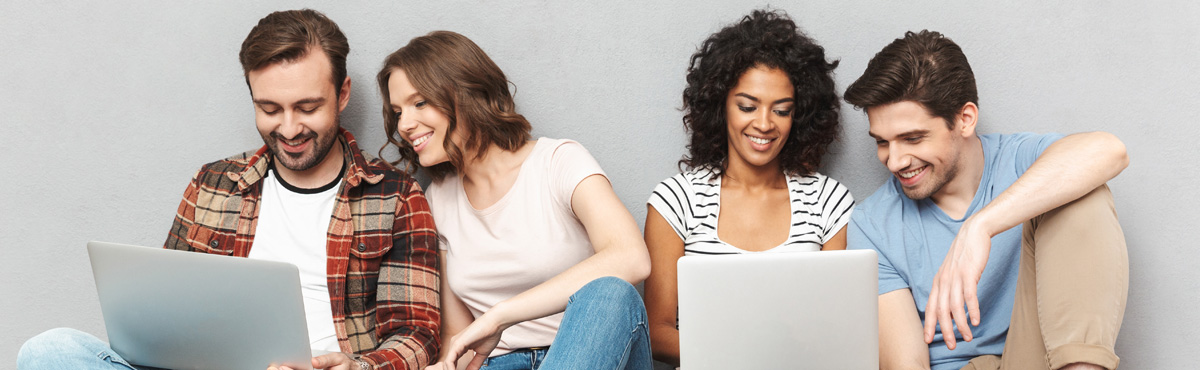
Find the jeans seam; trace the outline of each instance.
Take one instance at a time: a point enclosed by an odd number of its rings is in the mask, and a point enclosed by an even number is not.
[[[119,356],[115,356],[106,350],[102,350],[95,355],[101,360],[106,362],[120,365],[130,369],[131,370],[138,370],[130,364],[125,360]]]
[[[639,325],[635,325],[631,333],[632,334],[626,344],[619,362],[618,362],[616,370],[627,369],[628,367],[628,363],[631,353],[633,347],[633,343],[637,338],[636,334],[638,330]]]

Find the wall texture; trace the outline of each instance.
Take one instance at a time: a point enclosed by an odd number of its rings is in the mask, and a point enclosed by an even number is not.
[[[615,1],[593,3],[534,1],[414,1],[293,4],[280,1],[218,4],[121,1],[83,4],[56,1],[0,3],[0,175],[0,368],[12,368],[21,342],[48,328],[67,326],[106,336],[84,245],[89,239],[158,246],[164,239],[184,187],[200,164],[261,145],[236,56],[240,43],[256,21],[270,11],[306,6],[321,10],[339,23],[351,42],[352,99],[342,121],[372,153],[383,143],[378,92],[373,79],[384,56],[414,37],[437,29],[457,30],[478,42],[515,82],[519,110],[533,121],[535,135],[579,139],[606,168],[620,197],[639,221],[645,217],[645,200],[656,183],[674,173],[685,144],[678,110],[688,56],[707,35],[761,5],[747,2]],[[1196,216],[1200,201],[1188,187],[1198,182],[1195,114],[1200,83],[1200,5],[1190,2],[1002,2],[974,5],[955,2],[852,2],[790,1],[779,5],[841,62],[836,78],[841,90],[856,78],[876,51],[907,30],[938,29],[962,45],[976,70],[981,96],[981,130],[986,132],[1106,130],[1126,141],[1132,165],[1111,184],[1128,241],[1131,271],[1129,303],[1118,347],[1124,369],[1173,368],[1200,354],[1190,338],[1200,337],[1200,314]],[[888,175],[876,159],[863,112],[844,109],[844,134],[821,170],[848,185],[858,199],[866,198]]]

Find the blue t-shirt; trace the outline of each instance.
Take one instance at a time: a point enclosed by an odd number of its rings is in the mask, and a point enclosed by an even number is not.
[[[1003,135],[997,134],[980,135],[984,156],[984,168],[979,187],[963,219],[951,219],[930,198],[914,201],[905,196],[897,179],[893,177],[854,210],[848,230],[848,248],[853,249],[875,249],[879,257],[879,294],[907,288],[912,292],[922,323],[933,280],[964,220],[977,212],[1014,183],[1049,145],[1063,136],[1058,134],[1043,134],[1020,133]],[[929,347],[932,370],[959,369],[977,355],[1002,355],[1006,335],[1010,324],[1021,253],[1022,229],[1019,225],[993,237],[989,258],[978,285],[979,306],[981,311],[980,326],[972,328],[973,342],[963,342],[960,333],[955,329],[957,345],[955,350],[947,350],[939,329]]]

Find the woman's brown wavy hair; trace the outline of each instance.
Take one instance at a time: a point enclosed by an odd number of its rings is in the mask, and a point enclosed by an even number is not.
[[[383,103],[384,126],[388,141],[378,152],[383,159],[383,151],[390,145],[396,146],[400,155],[398,160],[389,162],[394,166],[415,174],[420,168],[418,157],[411,144],[398,136],[398,117],[391,108],[388,80],[395,71],[403,71],[418,93],[425,98],[427,104],[437,109],[448,117],[449,123],[443,144],[450,161],[425,168],[436,181],[454,172],[464,164],[464,151],[474,151],[477,159],[494,145],[500,149],[514,151],[531,138],[531,124],[521,115],[516,113],[514,100],[508,88],[509,82],[499,67],[473,42],[463,35],[449,31],[436,31],[414,38],[408,44],[389,55],[377,77]],[[449,139],[452,133],[460,129],[464,130],[465,148],[460,148]]]

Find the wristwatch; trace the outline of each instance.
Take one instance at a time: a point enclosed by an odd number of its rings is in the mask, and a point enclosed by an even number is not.
[[[355,359],[357,360],[354,360],[357,365],[359,370],[369,370],[371,369],[371,365],[365,361],[360,359]]]

